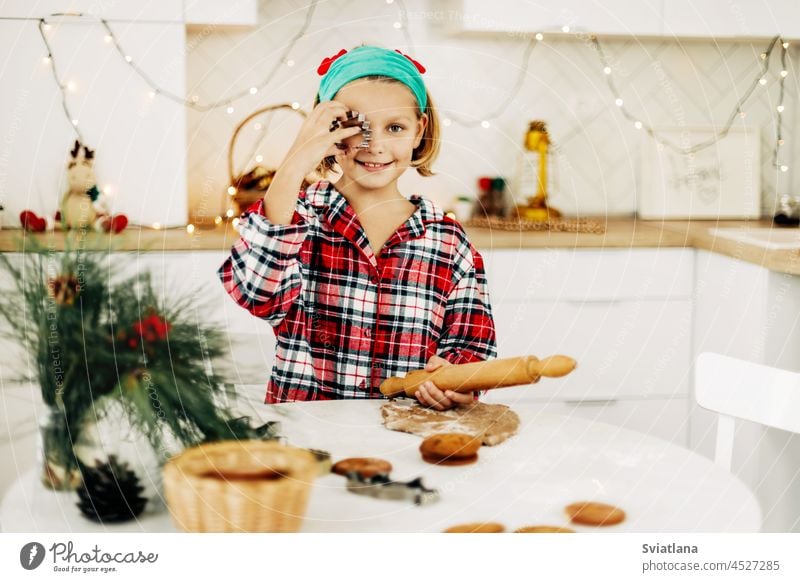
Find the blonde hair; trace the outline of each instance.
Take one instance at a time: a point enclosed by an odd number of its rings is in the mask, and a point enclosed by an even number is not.
[[[440,134],[440,124],[437,111],[426,88],[427,104],[425,111],[427,118],[427,123],[424,129],[420,145],[412,151],[411,167],[415,168],[418,174],[424,177],[434,176],[431,166],[439,154]],[[323,159],[317,167],[316,172],[323,177],[334,170],[336,164],[334,156],[330,156]],[[381,75],[366,76],[362,79],[406,85],[397,79]],[[416,108],[417,119],[421,118],[423,113]],[[314,108],[320,103],[317,95],[314,101]]]

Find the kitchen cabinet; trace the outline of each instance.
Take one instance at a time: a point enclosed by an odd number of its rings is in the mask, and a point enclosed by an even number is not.
[[[776,272],[734,258],[699,250],[697,256],[693,359],[704,351],[714,352],[792,371],[800,371],[800,277]],[[800,436],[776,429],[770,429],[744,421],[737,421],[732,471],[754,490],[764,509],[764,531],[800,531],[800,482],[797,478],[797,468],[800,464]],[[693,450],[713,458],[716,433],[717,415],[698,407],[692,396],[690,412],[690,445]]]
[[[587,34],[617,37],[668,37],[672,38],[730,40],[765,39],[780,34],[787,39],[800,39],[800,5],[794,0],[757,0],[735,3],[724,0],[647,0],[640,2],[629,0],[563,0],[559,2],[500,0],[488,3],[477,0],[453,0],[446,18],[451,33],[504,33],[509,34],[554,33],[565,38],[582,38]]]
[[[579,367],[566,378],[543,381],[535,385],[490,392],[484,397],[487,402],[538,402],[542,407],[639,430],[686,446],[688,434],[686,421],[690,388],[693,274],[694,253],[690,249],[642,249],[606,250],[500,250],[483,252],[498,337],[498,358],[530,354],[541,356],[562,353],[576,358]]]
[[[663,32],[665,36],[673,36],[681,38],[712,38],[716,39],[753,38],[769,38],[781,33],[785,39],[800,38],[800,4],[794,0],[751,0],[747,2],[731,2],[727,0],[669,0],[663,3]]]
[[[661,2],[657,0],[644,0],[637,2],[626,0],[562,0],[558,2],[539,1],[521,2],[514,0],[499,0],[489,3],[478,0],[461,0],[450,3],[449,21],[453,32],[483,32],[528,33],[535,32],[552,33],[591,33],[607,35],[640,35],[655,36],[661,34]]]

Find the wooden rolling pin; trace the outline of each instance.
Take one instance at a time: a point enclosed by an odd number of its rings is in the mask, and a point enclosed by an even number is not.
[[[458,392],[466,392],[499,388],[538,382],[541,377],[561,377],[570,373],[576,366],[576,361],[568,356],[555,355],[540,360],[534,356],[525,356],[485,361],[456,365],[444,366],[432,372],[427,372],[423,369],[410,372],[404,377],[391,377],[382,382],[380,389],[382,394],[392,397],[404,394],[412,398],[420,385],[429,380],[442,390],[450,390]]]

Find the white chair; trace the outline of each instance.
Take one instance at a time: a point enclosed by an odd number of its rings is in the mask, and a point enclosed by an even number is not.
[[[734,438],[735,420],[740,419],[754,422],[800,435],[800,374],[706,351],[698,357],[695,369],[695,396],[698,404],[703,408],[719,413],[715,455],[715,462],[727,470],[731,470]]]

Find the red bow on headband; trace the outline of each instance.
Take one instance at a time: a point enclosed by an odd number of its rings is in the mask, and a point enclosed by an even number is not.
[[[413,63],[419,72],[420,74],[424,74],[426,72],[426,68],[421,64],[420,63],[409,56],[403,53],[399,50],[395,48],[395,51],[405,57]]]
[[[324,58],[318,67],[317,71],[320,76],[325,75],[328,71],[332,63],[337,59],[347,53],[346,49],[341,49],[335,56],[329,57]]]
[[[324,58],[318,67],[317,72],[320,76],[325,75],[334,61],[348,52],[344,49],[341,49],[338,53],[330,57]],[[426,68],[420,63],[409,56],[403,53],[396,48],[395,51],[405,57],[414,64],[420,74],[424,74],[426,72]]]

